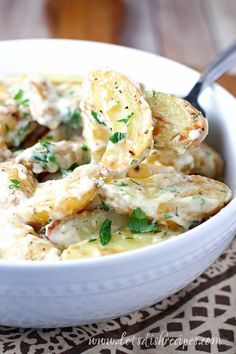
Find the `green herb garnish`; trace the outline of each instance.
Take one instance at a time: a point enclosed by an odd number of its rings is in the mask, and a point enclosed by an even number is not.
[[[94,239],[89,239],[88,242],[93,242],[97,241],[97,238],[92,238]]]
[[[193,120],[197,119],[201,114],[200,112],[193,114],[192,117]]]
[[[147,217],[143,210],[140,208],[136,208],[132,213],[128,222],[128,226],[131,232],[134,233],[138,233],[155,232],[159,232],[159,230],[155,221],[149,222]]]
[[[20,105],[24,106],[28,106],[29,104],[29,99],[25,99],[21,101],[20,104]]]
[[[155,101],[157,98],[157,92],[154,90],[152,90],[152,97]]]
[[[105,211],[107,211],[111,210],[111,209],[110,205],[106,202],[102,200],[101,203],[101,205]]]
[[[134,159],[131,160],[131,165],[135,164],[139,161],[138,160],[134,158]]]
[[[165,219],[169,219],[173,218],[173,215],[169,213],[164,213],[163,216]]]
[[[10,189],[19,189],[20,187],[20,181],[15,179],[12,179],[10,180],[11,184],[9,186]]]
[[[140,183],[136,182],[135,180],[131,179],[131,181],[135,184],[140,186]]]
[[[69,173],[73,172],[75,168],[79,167],[79,164],[78,163],[74,163],[67,169],[60,168],[60,172],[64,178],[65,177],[68,176]]]
[[[129,185],[123,182],[118,182],[116,183],[115,184],[120,187],[125,187]]]
[[[70,120],[72,127],[75,127],[75,129],[78,125],[81,119],[81,115],[80,111],[76,110],[75,110],[71,113]]]
[[[130,118],[133,117],[134,113],[135,112],[131,112],[127,117],[122,119],[118,120],[118,122],[122,122],[127,125],[128,125]]]
[[[200,224],[200,222],[196,220],[192,220],[189,225],[188,228],[189,230],[192,229]]]
[[[104,246],[108,244],[110,242],[111,238],[111,224],[112,222],[107,217],[103,222],[101,226],[99,234],[100,238],[100,242],[102,246]]]
[[[100,118],[100,114],[99,113],[92,110],[91,109],[91,114],[97,123],[98,123],[102,125],[106,125]]]
[[[13,98],[16,100],[21,100],[22,99],[24,95],[24,91],[21,89],[20,88]]]
[[[81,147],[82,150],[84,151],[88,151],[88,146],[85,144],[84,143]]]
[[[28,106],[29,104],[29,100],[28,98],[24,98],[24,91],[21,89],[20,88],[18,92],[17,92],[13,98],[17,101],[18,101],[18,107],[23,106]],[[25,116],[26,113],[29,113],[27,112],[23,112],[21,113]]]
[[[40,141],[39,139],[39,144],[45,149],[47,153],[43,153],[39,152],[40,153],[35,153],[32,155],[32,159],[34,159],[34,160],[46,163],[53,162],[53,163],[57,163],[56,157],[54,153],[51,148],[52,146],[52,144],[46,139],[41,139]]]
[[[119,142],[120,140],[124,139],[124,138],[126,134],[124,133],[119,132],[115,132],[109,139],[113,144],[115,144]]]
[[[201,206],[205,204],[206,204],[206,200],[201,196],[199,195],[195,195],[191,198],[194,200],[195,200],[199,201]]]

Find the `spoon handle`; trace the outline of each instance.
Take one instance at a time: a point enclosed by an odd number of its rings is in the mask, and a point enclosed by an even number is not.
[[[206,85],[210,85],[227,72],[235,65],[236,65],[236,43],[232,45],[226,50],[219,55],[216,60],[213,61],[201,75],[197,83],[201,83],[201,91]]]

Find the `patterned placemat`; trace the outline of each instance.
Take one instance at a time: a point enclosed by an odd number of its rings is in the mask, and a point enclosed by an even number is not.
[[[141,353],[150,354],[159,353],[163,354],[182,353],[221,353],[236,354],[236,238],[218,260],[200,277],[181,291],[159,303],[144,309],[107,322],[85,326],[54,329],[24,329],[4,327],[0,327],[0,353],[15,354],[76,354],[80,353],[93,354],[122,354]]]

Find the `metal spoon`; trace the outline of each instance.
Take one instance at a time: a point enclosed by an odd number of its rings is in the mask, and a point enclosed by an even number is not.
[[[205,112],[198,102],[198,98],[200,94],[205,88],[213,83],[232,68],[236,63],[236,42],[226,50],[219,55],[206,69],[201,75],[197,82],[186,97],[184,98],[205,115]]]

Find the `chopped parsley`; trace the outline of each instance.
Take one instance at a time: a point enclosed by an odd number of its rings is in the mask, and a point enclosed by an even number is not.
[[[140,186],[140,183],[136,182],[135,180],[131,179],[131,181],[135,184]]]
[[[24,91],[21,89],[20,88],[13,98],[18,102],[18,107],[22,106],[25,107],[29,106],[29,100],[28,98],[24,98]],[[27,115],[28,112],[22,112],[22,113],[24,116]]]
[[[132,213],[128,222],[128,226],[131,232],[134,233],[138,233],[155,232],[159,232],[159,230],[155,221],[149,222],[147,217],[143,210],[140,208],[136,208]]]
[[[116,185],[120,187],[125,187],[129,185],[123,182],[115,182]]]
[[[102,200],[101,203],[102,208],[106,211],[112,210],[111,209],[110,205],[106,202]]]
[[[66,169],[60,168],[60,172],[64,178],[65,177],[70,173],[73,172],[75,168],[79,167],[79,164],[77,163],[73,163],[70,167]]]
[[[81,119],[81,115],[80,111],[76,110],[75,109],[72,113],[71,111],[70,120],[71,126],[77,128],[79,124]]]
[[[46,139],[41,139],[43,140],[39,140],[39,144],[46,150],[46,153],[40,153],[42,152],[37,153],[37,152],[32,155],[32,159],[38,161],[46,163],[53,162],[53,163],[57,163],[56,157],[54,153],[51,148],[52,144]]]
[[[163,216],[165,219],[169,219],[173,218],[173,215],[169,213],[164,213]]]
[[[195,195],[191,198],[194,200],[195,200],[199,201],[201,206],[205,204],[206,204],[206,202],[205,198],[201,197],[203,196],[197,195]]]
[[[193,120],[197,119],[201,114],[200,112],[193,114],[192,117]]]
[[[152,97],[155,101],[157,98],[157,92],[154,90],[152,90]]]
[[[24,91],[21,89],[20,88],[16,94],[15,94],[13,98],[16,100],[18,100],[18,101],[22,99],[24,95]]]
[[[124,139],[124,138],[126,134],[124,133],[119,132],[115,132],[109,139],[113,144],[115,144],[119,142],[120,140]]]
[[[107,217],[103,222],[101,226],[99,234],[100,240],[101,245],[104,246],[108,244],[110,242],[111,238],[111,224],[112,222]]]
[[[200,222],[196,220],[192,220],[189,225],[188,228],[188,230],[192,229],[200,224]]]
[[[97,238],[91,238],[93,239],[89,239],[88,242],[93,242],[97,241]]]
[[[10,180],[11,184],[9,186],[10,189],[19,189],[20,187],[20,181],[15,179],[12,179]]]
[[[84,151],[88,151],[89,148],[88,147],[86,144],[83,144],[81,147],[82,150]]]
[[[21,101],[20,104],[20,105],[25,106],[29,105],[29,99],[25,99]]]
[[[126,125],[128,125],[130,118],[133,117],[134,113],[135,112],[131,112],[127,117],[122,119],[118,120],[118,122],[122,122]]]
[[[102,125],[106,125],[105,124],[101,119],[101,117],[99,113],[92,110],[91,109],[91,114],[93,118],[94,118],[96,122]]]
[[[139,161],[135,158],[131,160],[131,165],[135,164]]]

